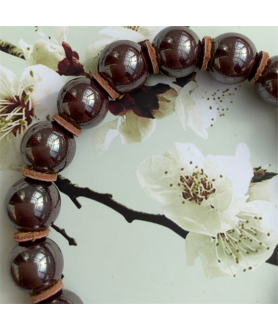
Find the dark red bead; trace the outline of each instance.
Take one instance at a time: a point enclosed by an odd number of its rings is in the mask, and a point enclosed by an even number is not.
[[[35,231],[44,230],[50,226],[57,218],[60,212],[61,204],[60,194],[57,188],[53,183],[38,181],[26,178],[25,178],[18,181],[11,187],[7,193],[4,206],[7,217],[12,225],[12,226],[21,231]]]
[[[9,268],[10,274],[14,282],[19,288],[21,290],[29,294],[37,294],[49,288],[57,281],[61,278],[64,265],[63,255],[57,244],[49,238],[44,238],[32,242],[30,241],[22,243],[18,243],[11,252],[9,259]]]
[[[263,74],[255,84],[256,91],[257,91],[259,95],[264,101],[273,106],[276,107],[278,106],[278,55],[275,56],[270,58],[271,62],[270,66]]]
[[[90,128],[95,126],[99,124],[105,117],[107,113],[108,109],[108,103],[109,103],[107,95],[104,92],[98,85],[88,78],[84,77],[80,77],[71,80],[64,85],[59,94],[57,102],[58,109],[59,115],[65,115],[69,117],[77,123],[80,127],[85,128]]]
[[[167,27],[158,33],[153,42],[153,46],[155,47],[157,56],[158,63],[160,70],[160,72],[168,76],[177,78],[186,76],[192,73],[197,68],[201,51],[201,42],[198,37],[197,34],[190,29],[185,27]]]
[[[134,42],[126,40],[120,40],[111,43],[101,52],[98,63],[98,70],[100,74],[110,85],[113,88],[119,93],[124,93],[129,92],[137,88],[145,82],[148,77],[148,66],[146,57],[140,45]]]
[[[212,77],[219,82],[225,84],[235,84],[240,83],[246,80],[249,76],[253,68],[257,61],[258,56],[255,45],[253,43],[249,38],[241,34],[235,33],[226,33],[219,36],[214,39],[214,57],[212,61],[210,66],[209,71]]]
[[[56,123],[48,121],[43,121],[31,126],[24,135],[21,142],[21,152],[23,160],[27,165],[32,166],[39,170],[40,169],[50,170],[55,172],[59,172],[66,168],[72,161],[74,157],[76,149],[76,143],[73,135],[65,130]]]
[[[49,298],[39,303],[40,304],[83,304],[83,302],[80,298],[79,296],[78,296],[73,292],[69,290],[63,289],[57,293]]]

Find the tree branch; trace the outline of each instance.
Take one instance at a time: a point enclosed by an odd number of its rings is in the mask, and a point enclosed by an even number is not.
[[[2,51],[8,54],[18,57],[22,59],[25,59],[23,51],[21,49],[10,43],[1,39],[0,40],[0,51]]]
[[[60,191],[68,196],[76,206],[77,208],[81,209],[81,204],[77,200],[78,197],[83,197],[91,199],[96,201],[109,207],[114,210],[120,214],[124,217],[126,221],[130,223],[135,220],[140,220],[157,224],[166,227],[170,229],[183,238],[187,236],[188,232],[183,229],[169,219],[163,215],[146,213],[133,210],[119,203],[114,200],[112,194],[104,194],[96,192],[88,188],[83,188],[73,184],[69,180],[59,175],[55,183]]]
[[[164,215],[141,212],[133,210],[119,203],[114,200],[112,194],[105,194],[96,192],[86,187],[83,188],[78,186],[71,183],[71,181],[65,178],[60,175],[59,174],[57,180],[55,183],[60,191],[69,197],[79,210],[82,206],[77,199],[79,197],[84,197],[98,202],[109,207],[117,212],[123,216],[127,222],[131,223],[135,220],[140,220],[148,222],[157,224],[165,227],[171,230],[177,234],[181,237],[185,239],[188,233],[188,232],[183,229],[166,217]],[[278,251],[278,247],[276,247],[273,254],[266,262],[270,264],[277,265]]]
[[[66,231],[64,230],[66,229],[62,229],[57,226],[53,224],[50,226],[56,231],[62,235],[62,236],[66,238],[70,246],[75,245],[73,246],[77,246],[77,244],[75,240],[75,239],[67,235]]]

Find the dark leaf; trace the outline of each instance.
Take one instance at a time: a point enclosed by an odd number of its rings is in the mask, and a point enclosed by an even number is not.
[[[118,116],[119,115],[125,111],[124,103],[120,100],[116,100],[114,101],[109,101],[109,108],[108,108],[111,113],[116,116]]]
[[[65,51],[66,57],[69,59],[67,60],[71,60],[72,58],[72,50],[70,46],[70,45],[65,42],[62,42],[62,45]]]
[[[73,51],[72,52],[72,56],[79,60],[79,56],[77,52]]]
[[[271,172],[265,172],[263,176],[256,176],[256,174],[254,174],[254,176],[252,180],[252,182],[260,182],[271,179],[275,176],[277,175],[277,173]],[[261,171],[260,169],[259,171]]]
[[[179,85],[177,86],[183,87],[191,81],[195,81],[195,79],[196,73],[194,72],[189,75],[181,78],[176,78],[176,81],[172,83],[177,85]]]
[[[58,72],[62,74],[65,74],[68,70],[70,66],[70,63],[68,59],[66,58],[64,59],[58,63]]]
[[[151,88],[152,92],[156,94],[156,95],[166,93],[169,89],[170,91],[171,87],[169,85],[161,83],[157,83],[159,84],[152,86],[148,86]]]
[[[70,66],[69,70],[68,75],[78,75],[82,73],[83,73],[84,69],[83,70],[83,65],[81,64],[77,58],[73,57],[70,63]]]
[[[58,67],[58,73],[65,75],[70,75],[77,76],[83,73],[84,73],[83,65],[79,62],[79,57],[77,53],[78,52],[73,52],[69,44],[63,42],[62,45],[65,51],[66,57],[65,59],[59,62]]]
[[[167,91],[171,89],[170,85],[160,83],[154,86],[142,86],[134,91],[125,94],[121,99],[114,101],[109,101],[109,109],[111,113],[115,115],[119,115],[123,114],[126,110],[132,110],[136,115],[140,117],[154,119],[153,111],[159,109],[159,100],[158,95],[160,96],[167,92]]]

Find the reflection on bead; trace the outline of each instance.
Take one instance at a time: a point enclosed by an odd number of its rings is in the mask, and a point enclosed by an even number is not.
[[[74,157],[76,149],[76,143],[73,135],[67,132],[56,123],[47,121],[43,121],[31,126],[24,135],[21,142],[21,152],[24,162],[28,165],[37,168],[59,172],[66,168],[72,161]]]
[[[253,68],[256,63],[258,56],[256,52],[256,48],[252,41],[248,38],[243,35],[236,33],[226,33],[219,36],[214,39],[215,44],[214,57],[209,69],[209,71],[212,77],[219,82],[225,84],[236,84],[242,82],[248,78]]]
[[[278,104],[278,55],[277,55],[270,58],[271,62],[271,64],[269,68],[264,72],[263,73],[262,77],[255,83],[255,87],[257,92],[262,99],[269,104],[277,108]]]
[[[56,186],[52,183],[32,180],[32,179],[25,178],[18,181],[11,187],[7,193],[4,205],[5,211],[12,226],[21,231],[35,231],[47,229],[57,218],[60,211],[61,203],[60,194]]]
[[[83,304],[83,303],[79,296],[78,296],[73,292],[69,290],[63,289],[57,293],[49,298],[39,303],[40,304]]]
[[[98,85],[89,79],[85,77],[81,77],[70,80],[61,90],[59,94],[57,102],[58,109],[59,115],[65,115],[69,117],[77,123],[80,127],[85,128],[90,128],[95,126],[99,124],[105,117],[107,113],[108,109],[108,98],[106,94],[102,91]]]
[[[148,69],[147,60],[141,46],[134,42],[126,40],[120,40],[111,43],[101,52],[98,63],[98,70],[101,76],[119,93],[127,93],[137,88],[143,84],[148,77]]]
[[[156,51],[159,68],[161,73],[171,77],[182,77],[186,76],[190,74],[197,68],[201,51],[201,43],[196,33],[188,28],[184,27],[167,27],[158,33],[154,40],[153,44]]]
[[[30,242],[18,243],[11,252],[9,259],[9,269],[11,277],[20,290],[30,294],[37,294],[51,287],[54,283],[60,279],[62,274],[64,263],[62,252],[56,243],[47,238],[43,238],[34,242]]]

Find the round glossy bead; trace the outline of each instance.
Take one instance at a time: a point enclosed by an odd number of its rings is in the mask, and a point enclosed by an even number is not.
[[[61,278],[64,264],[63,256],[61,251],[57,244],[48,238],[44,238],[32,242],[30,241],[17,244],[10,254],[9,261],[9,268],[10,274],[14,282],[19,289],[29,294],[37,294],[49,288],[57,281]]]
[[[212,77],[219,82],[225,84],[235,84],[240,83],[246,80],[249,76],[253,68],[256,63],[258,56],[255,45],[253,43],[249,38],[241,34],[235,33],[226,33],[219,36],[214,39],[214,57],[210,67],[209,71]]]
[[[255,84],[256,91],[257,91],[259,95],[264,101],[273,106],[276,107],[278,106],[278,55],[270,58],[271,62],[271,64],[267,71],[263,73],[263,74],[260,78]]]
[[[120,93],[127,93],[141,86],[145,82],[148,77],[148,68],[146,56],[143,51],[140,45],[134,42],[125,40],[120,40],[111,43],[101,52],[98,63],[98,70],[101,75],[110,85],[113,88]]]
[[[105,117],[107,113],[109,101],[107,95],[92,81],[88,78],[84,77],[80,77],[71,80],[63,86],[59,94],[57,103],[59,115],[65,115],[69,117],[77,123],[80,127],[85,128],[90,128],[95,126],[99,124]]]
[[[50,226],[57,218],[60,212],[61,204],[60,194],[57,188],[53,183],[37,181],[27,178],[23,178],[15,183],[9,190],[7,193],[4,205],[5,211],[10,222],[15,228],[21,231],[35,231],[44,230]]]
[[[63,289],[59,291],[59,292],[45,300],[39,303],[40,304],[83,304],[83,303],[79,296],[78,296],[73,292],[69,290]]]
[[[27,165],[32,166],[37,170],[41,169],[54,171],[55,172],[59,172],[66,168],[72,161],[74,157],[76,149],[76,143],[73,135],[65,130],[56,123],[48,121],[43,121],[32,126],[27,130],[22,139],[21,146],[21,152],[23,160]]]
[[[161,73],[171,77],[182,77],[186,76],[190,74],[197,68],[201,51],[201,43],[198,37],[195,32],[188,28],[184,27],[167,27],[158,33],[153,42],[153,46],[155,47],[156,51],[159,68]]]

